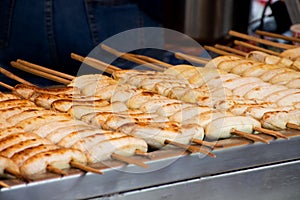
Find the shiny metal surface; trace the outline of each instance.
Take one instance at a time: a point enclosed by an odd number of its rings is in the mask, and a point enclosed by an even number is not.
[[[139,190],[115,195],[108,197],[94,199],[119,200],[154,200],[183,200],[181,199],[190,200],[200,199],[203,200],[222,200],[226,199],[235,200],[256,200],[260,199],[265,200],[295,200],[300,198],[300,160],[271,165],[233,172],[226,173],[184,181],[176,183]]]
[[[233,14],[234,0],[189,0],[185,2],[185,14],[184,29],[184,33],[190,36],[199,40],[213,40],[218,39],[222,37],[227,34],[232,27],[233,19]]]
[[[204,44],[214,44],[221,40],[228,39],[228,30],[234,30],[240,32],[247,32],[251,7],[251,0],[183,0],[181,1],[163,0],[165,8],[163,14],[164,21],[163,26],[183,33],[193,38],[203,45]]]
[[[115,168],[110,168],[103,170],[104,174],[99,175],[88,173],[85,175],[75,172],[71,175],[61,178],[56,176],[56,178],[47,178],[27,184],[16,184],[10,188],[2,188],[0,194],[0,199],[28,199],[81,199],[107,197],[116,195],[116,194],[164,185],[172,185],[172,183],[195,179],[203,180],[204,177],[217,177],[222,174],[231,174],[231,172],[241,172],[242,175],[248,169],[253,169],[265,166],[274,166],[279,163],[300,159],[300,137],[298,133],[287,140],[282,139],[272,140],[270,144],[257,143],[251,144],[245,140],[237,140],[236,144],[227,148],[221,148],[213,151],[217,156],[217,158],[204,157],[200,154],[182,155],[182,151],[176,150],[154,151],[155,160],[146,162],[151,167],[148,169],[144,169],[131,165],[116,166]],[[295,173],[299,172],[299,167],[297,164],[294,169],[292,165],[289,171]],[[265,182],[265,187],[273,187],[270,182]],[[237,186],[243,183],[244,179],[239,180],[240,183],[235,179]],[[260,185],[252,185],[255,187],[260,187]],[[234,140],[228,140],[231,144]],[[257,172],[253,170],[253,175]],[[235,176],[241,178],[244,176]],[[202,187],[199,181],[199,187]],[[256,175],[262,176],[261,173]],[[144,160],[147,158],[139,158]],[[219,179],[214,179],[218,182]],[[246,179],[251,183],[251,180]]]

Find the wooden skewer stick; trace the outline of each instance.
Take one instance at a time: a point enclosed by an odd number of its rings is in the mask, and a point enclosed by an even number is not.
[[[124,156],[114,153],[110,156],[113,158],[113,159],[121,161],[129,164],[133,164],[144,168],[148,168],[149,167],[148,165],[144,163],[129,157]]]
[[[282,39],[284,40],[296,42],[300,42],[300,38],[292,37],[287,36],[279,34],[267,32],[266,31],[256,30],[256,34],[269,37]]]
[[[281,53],[277,52],[263,48],[259,47],[255,45],[249,44],[249,43],[236,40],[235,39],[234,44],[241,46],[242,46],[256,50],[267,53],[271,55],[280,56],[280,54]]]
[[[232,48],[227,46],[217,44],[214,46],[218,49],[226,51],[232,53],[245,57],[247,56],[247,53],[239,50],[237,49]]]
[[[20,63],[12,61],[11,64],[12,66],[16,68],[27,72],[44,78],[55,81],[59,83],[61,83],[66,85],[70,83],[70,80],[65,79],[60,77],[58,77],[54,75],[48,74],[35,69],[31,69],[31,68]]]
[[[153,154],[150,154],[146,152],[140,151],[142,150],[137,149],[135,152],[135,155],[137,155],[149,158],[150,159],[154,158]]]
[[[173,67],[174,66],[170,64],[156,59],[152,58],[148,56],[133,54],[128,53],[128,55],[130,55],[134,57],[136,57],[142,60],[144,60],[150,63],[154,63],[156,64],[164,67],[167,68]]]
[[[0,73],[1,73],[10,78],[24,84],[29,85],[33,85],[33,86],[35,85],[25,80],[20,77],[17,76],[5,69],[1,67],[0,68]]]
[[[249,139],[253,141],[260,141],[264,143],[269,144],[269,141],[254,134],[251,134],[244,132],[234,129],[232,129],[231,131],[231,135],[232,134],[248,139]]]
[[[15,88],[5,83],[1,82],[0,81],[0,86],[1,86],[10,90],[13,90]]]
[[[5,171],[5,173],[7,173],[14,176],[15,177],[22,180],[26,182],[30,182],[31,180],[31,179],[24,176],[18,172],[15,171],[10,168],[6,168]]]
[[[48,172],[49,172],[63,176],[67,175],[68,174],[64,171],[51,165],[48,165],[46,168]]]
[[[286,125],[287,127],[292,129],[299,130],[300,130],[300,126],[296,124],[292,123],[289,123],[289,121]]]
[[[219,144],[216,142],[210,142],[202,140],[197,139],[193,138],[191,142],[193,142],[197,144],[211,148],[218,147],[223,147],[223,145]]]
[[[70,164],[73,168],[76,168],[86,172],[89,172],[98,174],[102,175],[104,173],[99,170],[85,165],[81,163],[75,161],[71,161]]]
[[[114,55],[135,63],[140,64],[154,70],[160,71],[164,71],[164,68],[160,66],[155,65],[143,60],[136,57],[131,54],[125,53],[123,53],[112,48],[106,45],[102,44],[101,43],[101,48]]]
[[[185,60],[196,63],[203,64],[205,65],[206,64],[209,62],[209,59],[197,57],[195,56],[185,54],[178,52],[177,52],[174,54],[176,58],[180,59]]]
[[[192,146],[184,144],[169,140],[165,140],[165,144],[170,144],[175,146],[186,150],[192,153],[199,152],[209,156],[213,158],[217,157],[214,155],[216,154],[214,154],[208,150],[194,146]]]
[[[67,74],[51,69],[38,65],[34,64],[24,60],[18,59],[17,58],[17,62],[29,67],[33,69],[39,70],[53,75],[67,79],[72,80],[76,77],[68,74]]]
[[[112,74],[116,71],[121,69],[115,66],[111,65],[108,64],[96,59],[89,57],[84,57],[74,53],[71,53],[71,58],[78,61],[82,62],[98,70]]]
[[[71,58],[78,61],[89,65],[95,68],[96,69],[100,70],[101,71],[105,72],[107,69],[104,63],[98,66],[94,66],[93,62],[92,64],[86,61],[88,60],[85,60],[86,58],[80,55],[73,53],[71,53]]]
[[[209,51],[211,51],[220,55],[231,56],[233,56],[242,57],[228,52],[226,51],[221,50],[211,46],[204,46],[205,49]]]
[[[10,185],[9,185],[2,181],[0,181],[0,185],[1,187],[10,188]]]
[[[277,138],[282,138],[287,139],[289,138],[285,135],[279,132],[263,128],[259,127],[253,127],[253,130],[269,135],[273,136]]]
[[[229,31],[229,35],[244,39],[257,42],[263,44],[270,46],[271,46],[283,49],[288,49],[295,48],[295,46],[293,45],[284,44],[270,41],[268,40],[263,39],[252,36],[234,31],[230,30],[232,31]]]

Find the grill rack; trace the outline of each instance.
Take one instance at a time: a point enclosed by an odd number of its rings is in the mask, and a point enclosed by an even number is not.
[[[271,141],[269,145],[257,142],[252,144],[252,142],[246,139],[237,137],[217,141],[224,146],[213,151],[218,156],[215,159],[198,153],[189,155],[185,152],[179,149],[158,150],[151,152],[154,158],[148,161],[149,169],[145,169],[132,165],[126,165],[117,161],[107,161],[103,163],[99,163],[92,166],[103,170],[104,174],[100,175],[89,173],[84,174],[78,170],[74,169],[67,170],[69,175],[62,177],[49,173],[39,175],[32,177],[34,181],[27,184],[15,179],[11,179],[5,180],[12,188],[2,188],[0,194],[0,199],[18,199],[21,197],[26,200],[33,199],[79,199],[98,198],[96,199],[119,198],[124,197],[124,192],[136,192],[135,194],[139,195],[141,190],[154,187],[160,188],[164,185],[173,184],[177,182],[188,182],[188,180],[215,176],[233,172],[239,172],[243,174],[245,170],[254,169],[265,166],[271,166],[279,163],[296,161],[300,159],[300,131],[288,130],[283,132],[289,137],[289,140],[279,139],[274,140],[271,136],[261,135],[261,136]],[[299,179],[300,174],[297,170],[293,172]],[[148,192],[149,198],[156,193]],[[147,160],[147,158],[139,157],[135,157],[138,159]],[[175,186],[170,186],[172,192]],[[217,178],[212,181],[218,183]],[[299,187],[299,185],[294,185],[294,187]]]

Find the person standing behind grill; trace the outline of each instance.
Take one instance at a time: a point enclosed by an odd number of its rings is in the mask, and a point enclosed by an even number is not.
[[[52,0],[0,0],[0,65],[5,68],[18,74],[20,72],[10,67],[9,62],[20,58],[41,65],[71,74],[75,75],[80,64],[70,58],[70,53],[75,52],[82,55],[86,55],[97,45],[104,40],[123,31],[135,28],[144,27],[157,27],[161,26],[159,18],[154,16],[160,16],[159,0],[153,1],[153,4],[145,3],[148,1],[120,0],[60,0],[56,1]],[[30,76],[34,83],[36,78],[24,73],[23,77]],[[1,79],[3,82],[4,78],[1,74]]]

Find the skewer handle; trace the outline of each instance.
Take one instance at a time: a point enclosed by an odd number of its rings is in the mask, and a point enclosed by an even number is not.
[[[72,80],[76,77],[68,74],[67,74],[54,70],[38,65],[34,64],[24,60],[18,59],[17,62],[34,69],[42,71],[47,73],[52,74],[56,76],[71,80]]]
[[[137,149],[135,152],[135,154],[141,156],[146,157],[150,159],[154,158],[154,155],[146,152],[140,151],[142,150]]]
[[[292,123],[289,123],[289,121],[286,125],[287,127],[292,129],[299,130],[300,130],[300,126],[296,124]]]
[[[236,54],[240,56],[246,57],[247,55],[247,53],[239,50],[237,49],[232,48],[227,46],[217,44],[214,46],[218,49],[226,51],[231,53]]]
[[[151,63],[154,63],[161,66],[168,68],[172,67],[174,66],[170,64],[156,59],[146,56],[142,55],[137,55],[128,53],[128,55],[130,55],[134,57],[139,58],[139,59],[144,60]]]
[[[277,38],[289,41],[298,42],[300,42],[300,38],[291,37],[279,34],[269,32],[258,30],[257,29],[255,33],[259,35],[270,37]]]
[[[202,140],[197,139],[193,138],[195,139],[192,139],[192,143],[193,142],[197,144],[205,146],[210,148],[219,147],[223,147],[223,145],[219,144],[216,142],[210,142]]]
[[[192,153],[199,152],[209,156],[213,158],[217,157],[214,155],[216,154],[214,154],[210,151],[203,148],[195,147],[197,146],[192,146],[184,144],[169,140],[165,140],[165,144],[170,144],[183,149],[188,151]]]
[[[221,50],[211,46],[204,46],[204,47],[206,50],[211,51],[220,55],[231,56],[242,57],[228,52],[226,51]]]
[[[259,47],[255,45],[249,44],[249,43],[236,40],[235,39],[234,44],[237,45],[242,46],[256,50],[267,53],[271,55],[280,56],[280,54],[281,53],[277,52],[263,48]]]
[[[34,69],[31,68],[20,63],[12,61],[11,64],[12,66],[16,68],[24,71],[41,77],[58,82],[66,85],[70,83],[70,80],[65,79],[60,77],[58,77],[54,75],[48,74],[44,72]]]
[[[15,171],[10,168],[6,168],[5,171],[7,173],[16,177],[17,178],[22,180],[28,183],[29,181],[30,183],[31,179],[24,176],[18,172]]]
[[[68,174],[66,172],[62,170],[51,165],[48,165],[46,169],[47,169],[48,173],[49,172],[63,176],[66,176]]]
[[[164,71],[164,68],[161,67],[150,63],[141,59],[137,57],[133,56],[133,54],[124,53],[110,47],[104,44],[100,44],[101,48],[114,55],[135,63],[143,65],[151,69],[159,71]]]
[[[0,68],[0,73],[1,73],[10,78],[24,84],[29,85],[33,85],[33,86],[35,85],[17,76],[5,69],[1,67]]]
[[[177,52],[174,54],[176,58],[183,60],[185,60],[196,63],[203,64],[205,65],[206,64],[209,62],[209,59],[202,58],[190,55],[185,54],[178,52]]]
[[[2,181],[0,181],[0,185],[1,187],[10,188],[10,185],[9,185]]]
[[[70,164],[73,168],[76,168],[86,172],[89,172],[98,174],[102,175],[104,173],[99,170],[85,165],[84,165],[81,163],[75,161],[71,161]]]
[[[287,139],[289,138],[285,135],[279,132],[263,128],[259,127],[253,127],[253,130],[269,135],[273,136],[277,138],[282,138]]]
[[[148,165],[144,163],[129,157],[124,156],[114,153],[110,156],[114,159],[117,160],[124,162],[128,164],[133,164],[144,168],[148,168],[149,167]]]
[[[232,134],[248,139],[249,139],[253,141],[260,141],[264,143],[269,144],[269,141],[254,134],[251,134],[244,132],[234,129],[232,129],[231,131],[231,135]]]
[[[71,53],[71,58],[78,61],[82,62],[98,70],[109,73],[109,74],[113,74],[115,72],[113,71],[121,70],[121,69],[112,65],[110,65],[99,60],[89,57],[84,57],[74,53]]]
[[[244,39],[257,42],[263,44],[279,48],[284,49],[288,49],[295,48],[295,46],[293,45],[284,44],[270,41],[268,40],[266,40],[245,34],[234,31],[230,30],[232,31],[229,31],[229,35]]]
[[[1,86],[7,89],[12,90],[15,88],[5,83],[1,82],[0,81],[0,86]]]

